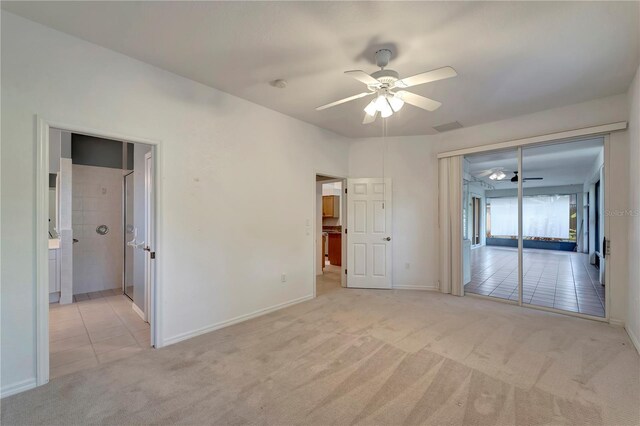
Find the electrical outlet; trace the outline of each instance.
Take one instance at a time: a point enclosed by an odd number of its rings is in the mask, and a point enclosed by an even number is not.
[[[286,274],[284,272],[281,276],[281,282],[284,282],[282,283],[286,282],[287,278]]]

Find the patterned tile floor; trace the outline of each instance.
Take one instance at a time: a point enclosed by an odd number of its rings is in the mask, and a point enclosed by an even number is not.
[[[109,290],[74,296],[74,303],[65,305],[49,304],[50,377],[54,378],[127,357],[150,348],[150,326],[139,317],[132,309],[130,299],[123,295],[121,290]]]
[[[601,317],[605,317],[605,287],[598,282],[599,270],[589,263],[587,254],[560,251],[525,249],[523,259],[523,303],[553,308]],[[471,250],[471,281],[465,285],[465,292],[518,301],[518,290],[517,249],[498,247],[484,246]]]

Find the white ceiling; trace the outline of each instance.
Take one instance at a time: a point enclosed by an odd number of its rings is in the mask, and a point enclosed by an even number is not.
[[[373,52],[383,46],[395,52],[389,67],[406,76],[448,65],[457,69],[459,77],[414,88],[416,93],[444,102],[442,108],[432,113],[408,106],[388,120],[388,135],[414,135],[435,133],[431,126],[457,121],[468,126],[626,92],[639,62],[638,2],[619,2],[269,2],[3,2],[1,8],[275,110],[350,137],[381,136],[381,123],[365,126],[361,124],[366,98],[324,111],[315,111],[314,107],[363,91],[364,85],[342,74],[344,70],[357,69],[374,72]],[[268,82],[279,78],[288,80],[287,89],[273,88]]]
[[[543,180],[528,181],[523,184],[525,188],[582,184],[591,177],[596,161],[603,148],[603,138],[595,138],[586,140],[527,148],[523,148],[523,171],[524,177],[543,177]],[[479,179],[497,189],[516,189],[518,184],[510,182],[514,170],[518,170],[517,163],[517,150],[500,151],[499,152],[466,156],[465,170],[474,177],[485,170],[502,167],[507,177],[501,181],[493,181],[486,177]]]

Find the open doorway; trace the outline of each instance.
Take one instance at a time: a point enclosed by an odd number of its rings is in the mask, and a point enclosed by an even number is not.
[[[155,258],[154,245],[154,190],[153,147],[149,144],[112,139],[51,127],[48,131],[49,215],[48,324],[48,376],[54,378],[130,356],[151,347],[151,297],[153,274],[151,260]]]
[[[342,287],[343,283],[343,272],[347,266],[343,264],[345,260],[344,253],[344,229],[345,179],[322,175],[316,175],[316,200],[315,221],[316,225],[315,276],[315,290],[316,296],[326,294]]]

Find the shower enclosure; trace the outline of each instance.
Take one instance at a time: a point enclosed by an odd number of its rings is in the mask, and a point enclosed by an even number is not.
[[[123,293],[138,307],[141,312],[145,312],[145,255],[144,198],[144,175],[142,175],[142,181],[135,171],[124,176],[123,200],[124,228],[124,252]]]
[[[137,231],[134,225],[135,221],[134,214],[134,171],[124,176],[123,199],[123,210],[124,238],[123,237],[124,250],[123,293],[134,302],[135,254],[137,242]]]

